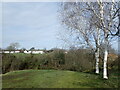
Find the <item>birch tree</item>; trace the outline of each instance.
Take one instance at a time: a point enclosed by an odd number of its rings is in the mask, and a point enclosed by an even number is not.
[[[103,77],[104,79],[108,79],[107,74],[107,61],[108,51],[108,47],[110,36],[114,36],[118,35],[119,29],[119,24],[115,23],[118,22],[118,18],[119,14],[118,13],[119,10],[118,6],[119,6],[117,2],[110,2],[106,3],[101,1],[103,0],[98,0],[98,2],[82,3],[66,3],[62,4],[62,10],[61,14],[62,18],[61,20],[63,25],[67,26],[67,28],[71,30],[75,30],[77,34],[78,32],[79,38],[82,42],[86,42],[87,45],[92,48],[95,48],[96,66],[96,73],[99,73],[99,59],[100,43],[103,39],[105,45],[104,50],[104,56],[103,73]],[[81,39],[82,37],[82,41]],[[100,40],[101,38],[102,40]]]
[[[95,19],[95,15],[92,13],[91,12],[89,9],[89,8],[86,3],[64,3],[62,9],[63,10],[61,14],[62,18],[62,24],[66,25],[68,28],[69,29],[73,31],[73,30],[78,34],[76,34],[79,40],[79,42],[84,43],[85,41],[85,44],[95,51],[96,63],[96,71],[95,71],[98,75],[99,71],[99,53],[100,39],[101,35],[100,37],[100,31],[98,27],[94,25],[96,24],[92,23],[94,22],[92,18],[94,18],[94,20],[99,21],[96,17]],[[88,8],[85,8],[86,7]]]
[[[117,34],[119,30],[117,29],[119,26],[119,24],[117,28],[116,22],[118,22],[118,19],[114,19],[116,18],[115,14],[117,14],[119,9],[120,8],[117,8],[118,3],[113,2],[115,1],[111,2],[102,2],[102,0],[98,0],[98,3],[97,1],[99,8],[99,9],[97,12],[94,7],[91,7],[91,5],[87,4],[92,11],[97,17],[98,18],[100,19],[100,22],[96,22],[99,23],[99,27],[96,23],[96,26],[98,26],[98,28],[102,30],[104,39],[104,58],[103,63],[104,61],[103,66],[103,77],[104,79],[108,79],[107,72],[107,63],[108,51],[108,47],[109,43],[110,35],[113,36],[117,35]],[[114,33],[116,34],[113,34]]]

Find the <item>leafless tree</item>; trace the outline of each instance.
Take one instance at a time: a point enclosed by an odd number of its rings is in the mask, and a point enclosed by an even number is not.
[[[73,29],[76,33],[77,39],[79,40],[80,44],[84,44],[83,43],[90,47],[92,49],[94,49],[96,58],[96,73],[99,73],[98,62],[99,64],[99,52],[100,36],[100,32],[99,28],[92,23],[94,21],[91,21],[93,17],[93,15],[90,10],[86,9],[88,8],[83,8],[88,6],[87,5],[86,3],[65,3],[61,6],[63,6],[61,13],[62,19],[62,24],[67,26],[69,30],[71,30],[73,33]],[[96,20],[95,16],[94,19],[95,20]],[[70,7],[72,8],[69,8]]]
[[[100,0],[97,1],[99,2],[86,2],[88,3],[70,2],[62,3],[61,6],[60,15],[61,13],[61,18],[60,18],[62,23],[68,30],[75,31],[78,38],[82,43],[85,42],[91,49],[95,48],[96,54],[95,52],[96,60],[96,73],[99,73],[99,56],[100,42],[101,44],[104,40],[105,47],[104,48],[104,63],[103,78],[108,79],[107,74],[107,63],[108,49],[109,39],[113,36],[118,36],[119,28],[118,30],[119,25],[117,24],[119,16],[118,12],[119,10],[118,5],[119,7],[118,2],[103,2]]]
[[[14,50],[19,49],[17,48],[21,45],[20,44],[16,42],[17,43],[10,43],[10,45],[5,49],[10,50]]]
[[[118,4],[119,4],[118,2],[114,2],[114,0],[111,2],[102,2],[102,0],[98,0],[98,2],[96,2],[99,8],[100,9],[94,9],[96,8],[92,5],[87,3],[87,4],[90,9],[94,14],[97,19],[99,19],[99,22],[95,23],[95,27],[96,26],[103,32],[104,42],[104,46],[105,44],[104,49],[104,60],[103,60],[104,62],[103,69],[104,67],[103,72],[103,78],[108,79],[107,72],[107,64],[108,50],[109,40],[111,36],[118,36],[119,28],[118,30],[119,25],[115,22],[118,22],[119,21],[118,17],[119,18],[117,14],[119,9]]]

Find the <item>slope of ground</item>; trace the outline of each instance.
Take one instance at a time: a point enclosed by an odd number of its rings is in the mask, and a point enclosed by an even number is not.
[[[79,72],[69,71],[52,70],[21,70],[23,71],[18,71],[10,72],[5,74],[4,73],[2,78],[3,80],[3,88],[114,88],[116,87],[117,89],[118,83],[118,78],[116,73],[112,74],[109,76],[109,80],[103,80],[101,76],[102,75],[98,75],[92,74]]]

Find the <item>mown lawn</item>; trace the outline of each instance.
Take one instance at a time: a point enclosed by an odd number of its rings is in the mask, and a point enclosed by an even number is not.
[[[92,74],[79,72],[69,71],[53,70],[20,70],[22,71],[18,71],[10,72],[5,74],[4,73],[2,78],[3,80],[3,88],[117,88],[118,86],[118,78],[116,73],[112,74],[109,76],[109,80],[103,80],[101,76],[102,75],[98,75]]]

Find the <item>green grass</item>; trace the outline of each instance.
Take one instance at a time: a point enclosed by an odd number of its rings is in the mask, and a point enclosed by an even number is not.
[[[16,71],[7,73],[2,75],[3,82],[2,85],[3,83],[3,88],[117,88],[118,84],[118,79],[116,74],[112,74],[110,75],[108,80],[103,80],[101,76],[102,75],[98,75],[92,74],[79,72],[69,71],[53,70],[22,70],[20,71]]]
[[[17,57],[18,58],[29,56],[31,56],[31,54],[19,53],[14,53],[10,54],[13,55]]]

